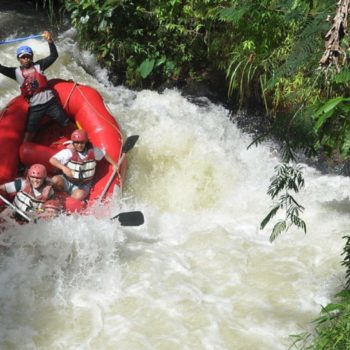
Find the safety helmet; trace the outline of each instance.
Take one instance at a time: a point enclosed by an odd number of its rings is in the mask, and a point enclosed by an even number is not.
[[[71,135],[71,141],[76,142],[87,142],[88,140],[88,135],[86,131],[82,129],[78,129],[74,131],[73,132]]]
[[[17,58],[20,57],[22,57],[24,55],[28,55],[33,56],[33,52],[31,48],[28,46],[22,46],[18,48],[16,54],[17,54]]]
[[[56,209],[54,210],[60,211],[62,210],[62,206],[59,200],[49,199],[51,200],[47,200],[44,204],[44,209],[49,209],[47,208]]]
[[[28,171],[28,176],[30,177],[34,177],[38,178],[43,179],[47,177],[47,171],[45,166],[41,164],[35,164],[31,166]]]

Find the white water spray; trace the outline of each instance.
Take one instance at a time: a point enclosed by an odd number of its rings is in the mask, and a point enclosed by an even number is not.
[[[98,67],[89,53],[80,51],[74,40],[74,31],[67,31],[58,38],[59,60],[46,72],[49,78],[58,77],[97,87],[120,124],[125,135],[140,134],[140,139],[130,154],[123,204],[126,209],[143,211],[146,221],[144,226],[136,228],[123,228],[105,218],[73,216],[13,228],[0,236],[0,349],[89,349],[93,350],[198,349],[283,350],[292,344],[288,336],[303,331],[318,314],[321,304],[325,305],[343,282],[344,272],[340,265],[343,239],[350,223],[348,202],[350,179],[339,176],[324,176],[311,168],[305,168],[306,188],[298,198],[306,208],[303,218],[309,227],[307,235],[293,228],[273,244],[268,243],[269,232],[260,232],[259,224],[269,208],[269,198],[266,192],[273,169],[278,162],[272,144],[246,150],[251,139],[229,121],[227,110],[204,99],[201,107],[189,102],[177,90],[168,90],[161,94],[146,90],[137,93],[122,87],[113,87],[107,80],[106,72]],[[10,99],[18,94],[18,86],[6,77],[0,76],[0,104],[4,107]],[[0,46],[2,64],[12,66],[17,64],[14,53],[17,45]],[[48,54],[47,43],[34,40],[25,43],[33,46],[37,59]],[[111,216],[120,211],[117,197],[109,209]],[[87,74],[84,65],[94,76]]]

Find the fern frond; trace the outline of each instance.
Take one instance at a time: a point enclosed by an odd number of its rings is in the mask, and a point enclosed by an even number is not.
[[[291,221],[294,225],[300,229],[302,229],[306,234],[306,226],[305,222],[301,219],[299,217],[298,215],[291,215],[290,220],[291,218]]]
[[[304,212],[304,207],[297,202],[297,200],[288,192],[291,191],[298,193],[304,186],[304,180],[302,174],[303,167],[300,165],[281,164],[275,167],[275,171],[276,175],[271,178],[271,183],[268,190],[268,193],[271,197],[273,199],[283,191],[285,192],[278,197],[278,205],[275,206],[263,220],[259,226],[262,230],[267,224],[276,214],[281,209],[285,209],[285,219],[276,223],[270,236],[271,243],[281,232],[286,231],[293,225],[302,230],[306,233],[306,223],[300,218],[300,214]]]
[[[284,142],[282,145],[281,150],[280,149],[282,160],[285,162],[296,161],[296,153],[295,151],[288,142]]]
[[[343,260],[342,265],[346,267],[346,287],[349,288],[350,288],[350,235],[347,235],[342,237],[344,238],[342,239],[346,239],[346,243],[343,249],[342,255],[344,255],[344,259]]]
[[[257,147],[261,144],[267,139],[270,137],[270,133],[265,133],[259,136],[254,139],[253,140],[247,147],[247,149],[248,149],[254,145]]]
[[[277,212],[280,208],[280,205],[278,205],[272,209],[262,221],[260,225],[260,229],[264,229],[265,227],[271,219],[275,216]]]
[[[333,78],[336,84],[344,83],[350,83],[350,70],[346,69],[342,69],[339,73],[335,74],[335,76]]]
[[[344,159],[345,158],[350,155],[350,129],[348,125],[345,126],[347,127],[343,128],[347,130],[342,130],[342,134],[344,135],[340,148],[341,155]]]
[[[287,224],[285,220],[281,221],[280,221],[275,224],[271,234],[269,240],[271,243],[284,231],[287,229]]]
[[[324,19],[323,13],[314,17],[308,17],[304,23],[305,27],[300,33],[296,35],[297,39],[294,44],[285,62],[279,66],[274,75],[269,82],[269,87],[271,88],[283,77],[290,76],[305,66],[315,65],[315,70],[318,66],[318,62],[317,58],[322,52],[323,47],[322,40],[323,35],[327,30],[327,23]]]

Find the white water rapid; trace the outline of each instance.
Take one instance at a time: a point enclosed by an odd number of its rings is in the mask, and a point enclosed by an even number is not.
[[[97,66],[91,54],[78,49],[71,29],[55,39],[61,57],[46,72],[49,78],[59,77],[90,85],[98,89],[126,135],[139,134],[141,139],[130,153],[122,204],[122,210],[142,210],[146,221],[142,227],[123,228],[105,218],[71,216],[9,229],[0,235],[0,350],[33,350],[130,350],[286,350],[291,344],[290,334],[297,334],[310,328],[310,321],[317,317],[320,310],[339,289],[344,281],[341,253],[350,224],[350,180],[344,177],[323,175],[311,168],[305,167],[306,189],[297,197],[306,210],[302,217],[308,224],[308,234],[292,229],[271,245],[268,240],[269,231],[259,231],[259,223],[272,205],[266,191],[278,159],[272,144],[246,150],[251,138],[240,131],[228,118],[228,111],[203,99],[201,106],[191,103],[176,90],[168,90],[161,94],[147,90],[136,92],[109,84],[106,72]],[[16,83],[0,75],[0,104],[2,109],[19,91]],[[16,67],[15,51],[19,44],[0,45],[1,64]],[[30,40],[24,43],[32,46],[38,59],[49,54],[46,41]],[[119,198],[107,211],[111,217],[120,211]]]

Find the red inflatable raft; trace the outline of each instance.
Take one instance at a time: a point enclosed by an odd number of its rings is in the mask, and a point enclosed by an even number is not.
[[[119,172],[120,176],[115,176],[106,193],[105,198],[110,197],[116,186],[121,189],[126,166],[126,158],[122,158],[123,137],[117,122],[107,109],[101,96],[96,90],[88,86],[81,85],[71,81],[51,80],[50,85],[55,91],[67,115],[73,122],[64,130],[55,122],[45,118],[33,142],[22,143],[27,118],[28,104],[22,96],[15,97],[0,114],[0,183],[11,181],[18,177],[18,169],[19,161],[27,166],[37,163],[45,164],[51,176],[57,173],[57,169],[53,168],[49,163],[49,158],[57,152],[65,147],[64,142],[69,140],[71,132],[78,127],[86,130],[90,141],[94,146],[104,149],[117,163],[121,161]],[[95,200],[99,199],[113,173],[112,167],[105,159],[98,163],[93,185],[87,202],[84,202],[84,207],[90,207]],[[73,211],[77,207],[66,199],[66,209]]]

